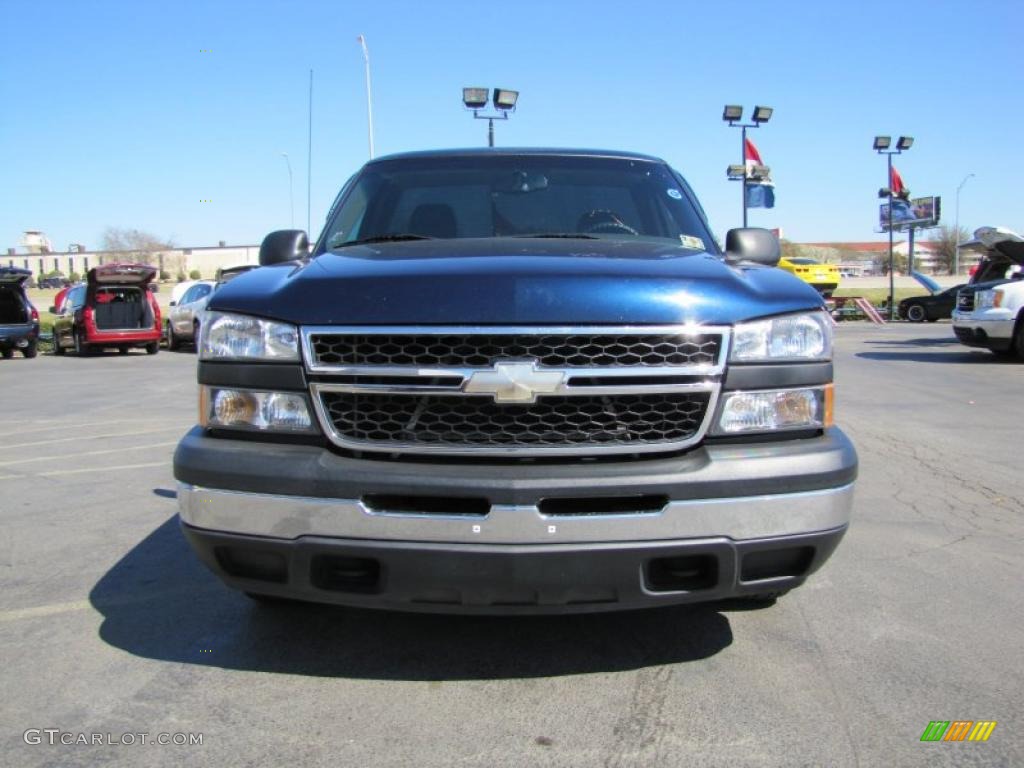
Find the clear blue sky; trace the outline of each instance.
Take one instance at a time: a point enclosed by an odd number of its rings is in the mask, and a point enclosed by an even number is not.
[[[0,247],[15,246],[24,229],[43,229],[60,251],[73,241],[96,247],[106,226],[137,227],[188,245],[259,242],[268,231],[289,226],[288,176],[281,152],[289,152],[294,172],[295,222],[306,226],[307,71],[315,69],[311,210],[315,232],[340,184],[368,157],[363,62],[355,36],[365,34],[371,51],[377,152],[478,145],[486,141],[486,125],[461,109],[462,85],[502,86],[521,90],[519,111],[495,128],[499,145],[593,147],[642,151],[664,157],[684,173],[700,196],[720,237],[740,219],[740,189],[725,179],[725,167],[740,160],[740,135],[719,120],[724,103],[772,105],[776,116],[752,135],[777,182],[777,208],[751,211],[751,224],[781,228],[796,241],[876,239],[877,189],[885,183],[885,162],[870,149],[875,133],[913,134],[917,144],[896,163],[913,195],[942,194],[945,221],[953,223],[955,189],[965,174],[974,173],[961,195],[962,226],[998,224],[1024,230],[1018,173],[1024,113],[1024,67],[1020,60],[1024,5],[1017,2],[740,2],[556,0],[311,2],[32,2],[0,0],[0,105]]]

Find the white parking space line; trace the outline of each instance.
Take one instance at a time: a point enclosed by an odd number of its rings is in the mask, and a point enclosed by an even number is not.
[[[96,602],[87,599],[25,608],[4,610],[0,611],[0,623],[40,617],[52,616],[94,608],[99,611],[109,608],[166,599],[187,593],[193,596],[224,589],[218,584],[204,587],[178,587],[152,592],[129,594]]]
[[[20,475],[0,475],[0,481],[7,480],[23,480],[28,479],[90,473],[95,474],[107,473],[113,471],[159,467],[170,467],[170,462],[165,459],[164,461],[138,464],[94,467],[66,470],[58,470]]]
[[[73,423],[65,420],[53,419],[18,422],[4,422],[8,425],[12,423],[31,425],[37,425],[30,428],[23,428],[17,431],[6,431],[5,435],[9,437],[25,434],[32,434],[36,432],[51,431],[61,429],[67,429],[71,430],[95,426],[109,426],[113,424],[126,423],[141,425],[167,423],[180,423],[180,419],[112,419],[81,423]]]
[[[86,609],[90,607],[90,601],[86,600],[54,604],[29,608],[0,611],[0,622],[14,621],[21,619],[54,615]]]
[[[105,450],[80,452],[71,454],[62,454],[50,456],[45,456],[23,459],[8,461],[0,461],[0,467],[8,467],[14,465],[37,462],[64,460],[130,451],[139,451],[165,447],[176,445],[177,441],[164,442],[154,443],[142,446],[130,446]]]
[[[181,432],[184,428],[180,424],[176,426],[146,430],[116,433],[93,434],[16,444],[12,444],[0,445],[0,450],[28,447],[85,440],[92,440],[116,437],[125,437],[173,431]]]

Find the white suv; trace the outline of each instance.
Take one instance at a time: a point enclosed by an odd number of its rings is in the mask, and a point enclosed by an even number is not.
[[[984,227],[977,230],[973,240],[961,246],[961,250],[980,250],[984,255],[970,285],[960,290],[952,317],[955,335],[965,345],[989,349],[998,354],[1015,354],[1024,360],[1024,273],[1020,270],[1024,260],[1024,237],[1004,228]]]

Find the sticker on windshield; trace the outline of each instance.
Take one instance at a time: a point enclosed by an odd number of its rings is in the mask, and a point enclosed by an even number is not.
[[[698,237],[686,235],[679,235],[680,241],[683,247],[698,250],[706,250],[702,239]]]
[[[669,197],[679,200],[682,199],[682,193],[678,189],[672,188],[665,190]]]

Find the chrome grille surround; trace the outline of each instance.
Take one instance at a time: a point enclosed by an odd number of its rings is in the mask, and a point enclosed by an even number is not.
[[[705,436],[715,411],[730,340],[730,328],[703,326],[472,327],[460,326],[371,327],[314,326],[301,328],[302,349],[318,420],[331,442],[347,450],[408,454],[531,457],[568,455],[579,456],[677,451],[695,444]],[[560,340],[600,337],[621,348],[634,339],[649,347],[661,346],[660,356],[673,354],[663,345],[676,345],[701,362],[677,365],[543,365],[536,357],[507,355],[501,348],[486,358],[473,356],[473,340],[479,338],[492,347],[494,338],[515,336],[520,346],[536,337],[547,347]],[[470,358],[479,365],[353,364],[322,361],[316,347],[328,335],[334,345],[349,335],[372,351],[375,337],[413,338],[419,352],[426,341],[457,339],[464,352],[458,362]],[[666,419],[680,413],[693,422],[687,430],[664,428],[665,439],[657,439]],[[454,439],[457,429],[467,428],[466,415],[486,420],[477,425],[476,440],[470,428],[463,443]],[[356,426],[361,414],[386,421],[392,431],[368,429],[369,421]],[[492,384],[507,371],[513,375],[510,388]],[[417,438],[416,427],[422,415],[428,416]],[[595,430],[588,440],[583,421]],[[581,416],[571,414],[576,401]],[[554,438],[564,428],[565,441]],[[406,428],[396,421],[408,418]],[[392,359],[402,353],[391,349]],[[496,433],[487,435],[488,424]]]

